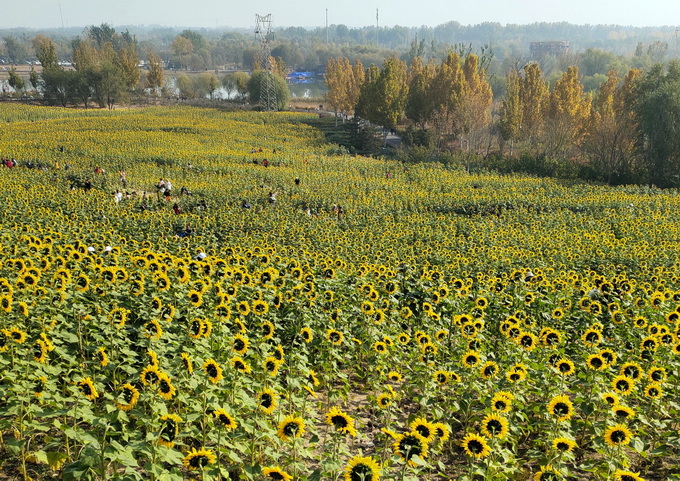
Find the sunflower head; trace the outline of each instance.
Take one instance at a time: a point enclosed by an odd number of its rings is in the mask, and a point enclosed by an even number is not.
[[[356,456],[350,460],[345,469],[345,475],[344,477],[345,481],[379,481],[381,474],[381,470],[379,464],[371,457]]]
[[[286,441],[303,436],[305,429],[305,425],[304,420],[300,417],[288,416],[279,423],[277,435],[281,440]]]
[[[468,456],[477,459],[482,459],[491,454],[490,448],[485,437],[472,433],[468,433],[461,442],[461,446]]]
[[[409,433],[398,435],[393,444],[393,452],[410,465],[415,466],[417,465],[412,459],[415,455],[422,459],[426,458],[428,454],[428,444],[425,438],[417,432],[412,432]]]

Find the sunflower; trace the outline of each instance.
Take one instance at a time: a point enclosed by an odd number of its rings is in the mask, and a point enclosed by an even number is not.
[[[174,448],[174,443],[179,431],[179,423],[183,421],[180,417],[174,414],[167,414],[160,417],[161,425],[158,441],[158,444],[163,445],[169,448]]]
[[[407,333],[403,333],[402,331],[402,333],[398,335],[397,340],[401,345],[405,345],[409,344],[411,338],[410,337]]]
[[[611,366],[617,363],[617,356],[615,352],[611,349],[601,349],[598,354],[604,359],[608,366]]]
[[[183,364],[186,371],[190,374],[192,374],[194,369],[193,368],[193,363],[190,354],[186,353],[187,352],[182,352],[180,355]]]
[[[436,383],[440,385],[444,385],[448,383],[450,379],[449,374],[449,372],[444,370],[438,370],[433,373],[433,378]]]
[[[377,398],[376,403],[377,401],[377,405],[381,408],[384,409],[392,405],[393,401],[393,397],[391,394],[385,393],[381,393]]]
[[[534,334],[527,332],[523,332],[517,339],[517,343],[526,350],[531,351],[536,348],[538,342],[538,338]]]
[[[36,380],[33,390],[34,390],[34,396],[38,398],[42,398],[47,387],[47,378],[43,376],[39,376]]]
[[[393,450],[394,454],[399,456],[403,460],[407,462],[411,466],[415,467],[416,463],[412,459],[415,455],[422,459],[426,458],[428,454],[428,444],[423,436],[416,432],[397,435],[397,436],[393,444]]]
[[[563,394],[564,395],[555,396],[549,403],[547,407],[548,412],[552,415],[557,417],[558,422],[562,422],[570,419],[574,413],[573,405],[570,400],[568,396]]]
[[[611,385],[614,391],[621,395],[627,395],[631,393],[634,387],[634,381],[628,377],[623,375],[620,375],[615,377],[612,381]]]
[[[471,368],[477,365],[481,360],[479,353],[475,351],[467,351],[462,358],[463,363],[466,367]]]
[[[503,393],[497,393],[492,397],[491,404],[491,410],[498,412],[505,413],[510,411],[512,406],[512,399],[507,396]]]
[[[223,380],[222,369],[216,361],[212,359],[207,359],[203,364],[203,368],[210,381],[214,384],[218,383],[222,378]]]
[[[262,469],[262,474],[272,480],[285,481],[290,481],[294,478],[281,468],[277,466],[275,467],[266,467]]]
[[[145,386],[155,386],[158,382],[160,378],[160,372],[158,366],[153,364],[145,367],[140,374],[140,378],[142,382]]]
[[[519,369],[515,368],[511,368],[506,374],[506,379],[511,382],[513,383],[517,383],[523,381],[526,377],[526,371],[524,370]]]
[[[248,338],[242,334],[236,334],[232,344],[233,350],[237,353],[242,356],[246,354],[250,346],[250,342]]]
[[[545,466],[541,466],[539,471],[534,475],[534,481],[559,481],[562,477],[552,466],[549,465]]]
[[[266,414],[271,414],[276,408],[278,404],[278,394],[271,389],[267,388],[258,394],[258,401],[259,409]]]
[[[616,404],[611,408],[618,421],[619,420],[628,419],[634,417],[635,413],[633,409],[629,407],[620,404]]]
[[[305,343],[309,343],[312,342],[314,336],[313,335],[313,331],[308,327],[303,327],[300,332],[300,334]]]
[[[371,457],[356,456],[351,459],[345,468],[345,473],[344,477],[345,481],[378,481],[381,476],[381,470],[379,464]]]
[[[597,354],[593,354],[587,357],[586,363],[589,368],[593,370],[600,371],[606,369],[607,363],[601,355]]]
[[[46,363],[48,355],[48,350],[47,346],[43,340],[38,340],[33,344],[34,352],[33,357],[36,362],[41,363]],[[1,336],[4,341],[5,337],[4,334]]]
[[[494,413],[495,414],[487,414],[483,420],[482,419],[481,428],[482,432],[485,436],[490,438],[495,437],[502,439],[509,433],[509,424],[506,418]]]
[[[473,433],[468,433],[461,442],[461,446],[469,457],[473,457],[477,459],[482,459],[490,455],[490,448],[485,438]]]
[[[604,435],[605,441],[608,445],[612,447],[621,446],[629,444],[632,438],[632,432],[628,428],[628,427],[622,424],[616,424],[616,425],[608,427],[605,431]]]
[[[214,464],[216,457],[213,451],[209,449],[205,449],[197,450],[193,447],[192,450],[184,457],[183,462],[184,466],[191,470],[200,469],[210,464]]]
[[[309,383],[316,387],[319,386],[320,382],[317,377],[315,371],[311,369],[309,369],[308,373],[308,377],[307,379]]]
[[[169,400],[176,394],[176,390],[172,384],[169,376],[165,373],[161,373],[159,376],[158,385],[158,392],[164,399]]]
[[[652,399],[660,399],[663,395],[663,391],[660,383],[652,382],[645,387],[645,396]]]
[[[26,340],[27,336],[26,332],[23,331],[15,327],[13,327],[8,330],[8,337],[13,341],[18,344],[23,344]]]
[[[191,321],[189,325],[189,330],[188,334],[190,338],[195,339],[199,339],[202,337],[203,327],[203,320],[198,318]]]
[[[294,438],[299,438],[304,434],[305,428],[304,420],[300,417],[291,416],[287,416],[284,420],[279,423],[278,427],[277,436],[283,441],[287,441]]]
[[[159,360],[157,355],[155,351],[148,349],[146,353],[149,359],[149,364],[158,368],[160,367],[159,364]]]
[[[568,453],[573,451],[577,447],[577,443],[569,438],[563,437],[560,437],[553,439],[552,444],[553,448],[560,452],[564,453]]]
[[[569,376],[575,374],[575,367],[572,361],[568,359],[562,358],[557,361],[555,365],[555,369],[563,376]]]
[[[435,435],[442,443],[449,439],[450,435],[450,431],[449,427],[445,424],[441,422],[437,422],[432,424],[434,431]]]
[[[333,407],[330,412],[327,413],[325,417],[327,424],[334,427],[336,431],[343,434],[347,434],[354,437],[358,434],[354,426],[354,421],[351,416],[340,410],[336,407]]]
[[[241,301],[236,305],[236,309],[241,316],[246,317],[250,312],[250,306],[248,302],[244,300],[245,301]]]
[[[342,345],[344,337],[344,335],[340,332],[334,329],[329,329],[328,328],[326,337],[329,342],[334,345],[338,346]]]
[[[199,307],[203,304],[203,300],[202,293],[198,291],[194,290],[190,290],[188,294],[188,298],[191,305],[195,307]]]
[[[124,411],[130,411],[137,403],[140,395],[138,390],[131,384],[128,383],[123,385],[119,388],[120,392],[116,399],[116,406],[120,409]]]
[[[209,337],[212,331],[212,324],[209,320],[205,319],[201,321],[201,331],[200,336],[204,338],[205,338]]]
[[[232,368],[243,373],[248,374],[251,372],[251,368],[249,364],[240,357],[234,357],[230,359],[230,361]]]
[[[590,328],[583,334],[582,339],[585,345],[589,347],[595,347],[602,342],[602,336],[601,332],[595,329]]]
[[[383,354],[387,353],[387,345],[382,341],[376,341],[373,345],[373,349],[379,354]]]
[[[275,328],[274,324],[269,321],[264,321],[261,325],[261,332],[264,339],[271,339],[273,336],[275,332]]]
[[[224,428],[229,431],[231,431],[237,428],[238,424],[232,416],[224,409],[220,409],[212,412],[214,419]]]
[[[640,366],[636,363],[632,362],[629,362],[622,365],[620,369],[620,374],[629,378],[636,381],[642,378],[644,374],[644,372]]]
[[[640,477],[639,473],[636,473],[629,471],[618,469],[613,473],[614,481],[645,481],[644,478]]]
[[[426,443],[430,444],[435,440],[436,434],[436,430],[434,424],[422,418],[417,418],[409,424],[412,432],[416,432],[424,438]]]
[[[492,361],[488,361],[480,368],[480,373],[481,377],[488,380],[492,378],[499,372],[499,368],[498,364]]]
[[[270,356],[266,357],[263,363],[264,370],[272,377],[276,377],[278,375],[280,367],[283,363],[274,357]]]
[[[602,400],[613,406],[619,404],[619,398],[617,394],[609,392],[610,393],[603,393],[601,396]]]
[[[76,383],[80,390],[83,395],[88,399],[92,401],[99,397],[98,393],[91,378],[87,377]]]

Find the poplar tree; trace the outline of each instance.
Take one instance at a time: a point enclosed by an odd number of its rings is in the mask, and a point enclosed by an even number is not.
[[[588,133],[586,139],[585,148],[594,169],[607,183],[612,184],[621,182],[632,181],[631,175],[634,168],[636,121],[629,102],[633,86],[640,74],[639,70],[632,69],[628,73],[624,81],[612,70],[607,74],[607,81],[601,84],[592,108]]]
[[[584,139],[590,114],[591,100],[584,92],[578,73],[578,67],[572,65],[557,81],[554,88],[550,94],[546,114],[548,121],[547,127],[544,132],[546,145],[546,152],[549,157],[565,156],[572,147],[580,146]]]
[[[524,75],[520,83],[520,104],[522,108],[519,138],[527,138],[531,141],[536,137],[541,128],[544,116],[544,109],[549,90],[540,68],[537,63],[531,63],[524,66]]]
[[[520,86],[521,80],[516,70],[510,70],[507,75],[506,79],[507,91],[506,97],[502,100],[500,114],[500,119],[499,124],[501,137],[505,142],[510,141],[510,156],[513,155],[514,142],[519,138],[522,121],[522,116],[523,110],[520,97]]]

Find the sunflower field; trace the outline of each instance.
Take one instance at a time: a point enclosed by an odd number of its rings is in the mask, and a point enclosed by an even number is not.
[[[526,177],[478,174],[426,164],[411,165],[341,154],[310,126],[307,114],[235,112],[185,107],[100,111],[1,105],[0,148],[0,184],[0,480],[346,480],[680,480],[680,238],[678,193],[640,187],[615,188]],[[156,187],[167,178],[172,184],[169,195]]]

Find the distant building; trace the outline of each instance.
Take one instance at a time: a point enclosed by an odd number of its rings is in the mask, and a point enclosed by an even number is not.
[[[570,47],[569,45],[569,41],[547,41],[543,42],[530,42],[530,53],[533,58],[539,58],[548,55],[560,55],[569,52]]]

